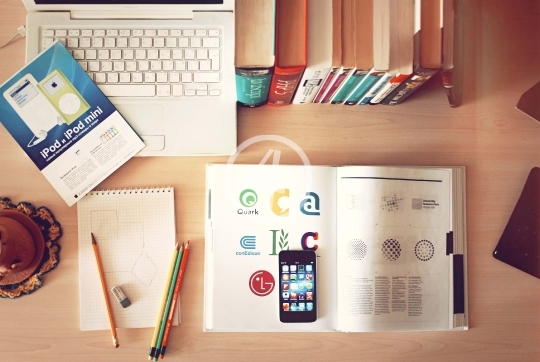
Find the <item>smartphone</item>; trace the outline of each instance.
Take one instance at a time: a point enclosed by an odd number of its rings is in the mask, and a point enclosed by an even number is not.
[[[317,300],[316,277],[316,252],[309,250],[284,250],[279,253],[279,301],[280,321],[286,323],[314,322],[317,318]]]

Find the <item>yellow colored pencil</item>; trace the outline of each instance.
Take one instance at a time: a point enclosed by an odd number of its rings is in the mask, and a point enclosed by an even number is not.
[[[169,286],[172,281],[172,277],[174,270],[175,265],[180,246],[180,242],[177,242],[172,256],[169,270],[167,276],[167,285],[165,286],[164,291],[158,312],[153,336],[149,353],[148,360],[152,360],[153,356],[155,355],[156,349],[156,344],[161,324],[163,312],[165,308],[166,301],[167,299]]]
[[[181,262],[179,274],[178,274],[174,291],[172,302],[169,313],[168,317],[165,331],[160,352],[160,358],[163,359],[165,353],[169,335],[173,320],[176,310],[176,305],[179,295],[180,290],[185,272],[188,257],[189,253],[189,246],[190,242],[188,240],[184,250]]]
[[[158,361],[159,353],[161,349],[166,323],[172,299],[173,293],[177,278],[180,267],[183,251],[184,246],[183,242],[180,248],[175,265],[173,275],[171,279],[171,283],[169,284],[169,288],[167,296],[167,300],[163,311],[162,320],[160,325],[160,329],[157,340],[155,348],[155,352],[153,356],[153,361]]]

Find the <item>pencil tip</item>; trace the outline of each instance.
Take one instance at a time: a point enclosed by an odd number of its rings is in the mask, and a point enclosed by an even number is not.
[[[92,232],[91,234],[92,242],[92,244],[97,244],[94,236]]]

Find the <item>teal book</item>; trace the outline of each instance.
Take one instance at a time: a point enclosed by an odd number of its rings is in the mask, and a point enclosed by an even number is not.
[[[371,71],[371,72],[364,77],[364,78],[349,95],[345,101],[345,105],[357,105],[362,98],[380,79],[380,78],[387,73],[383,71]]]
[[[272,76],[273,72],[273,68],[255,68],[251,69],[241,68],[236,68],[236,73],[235,77],[236,81],[237,99],[239,105],[252,108],[261,106],[267,103]]]
[[[268,102],[269,92],[272,77],[274,72],[275,56],[275,34],[276,0],[235,0],[235,76],[237,103],[241,106],[252,108],[262,106]]]
[[[342,104],[346,100],[348,96],[365,77],[369,72],[369,70],[360,70],[356,69],[353,73],[338,90],[336,94],[331,102],[333,104]]]
[[[388,73],[384,74],[386,75],[381,76],[378,82],[373,85],[371,89],[362,97],[358,104],[358,105],[362,105],[369,104],[371,101],[385,85],[389,82],[392,77],[392,75]]]

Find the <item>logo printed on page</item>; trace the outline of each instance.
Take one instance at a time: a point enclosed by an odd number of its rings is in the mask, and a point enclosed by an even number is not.
[[[243,249],[247,249],[243,251],[238,251],[237,250],[236,255],[247,256],[259,256],[261,252],[257,251],[250,251],[256,249],[256,236],[243,236],[240,240],[240,245]]]
[[[249,287],[253,294],[257,295],[262,297],[270,294],[273,290],[275,285],[275,281],[273,275],[269,272],[265,270],[259,270],[251,275],[249,282]]]
[[[239,196],[239,200],[242,206],[246,208],[251,208],[256,205],[258,199],[258,195],[254,190],[250,189],[246,189],[241,192]],[[242,215],[259,215],[259,211],[255,208],[253,209],[247,210],[240,208],[237,209],[237,214]]]

